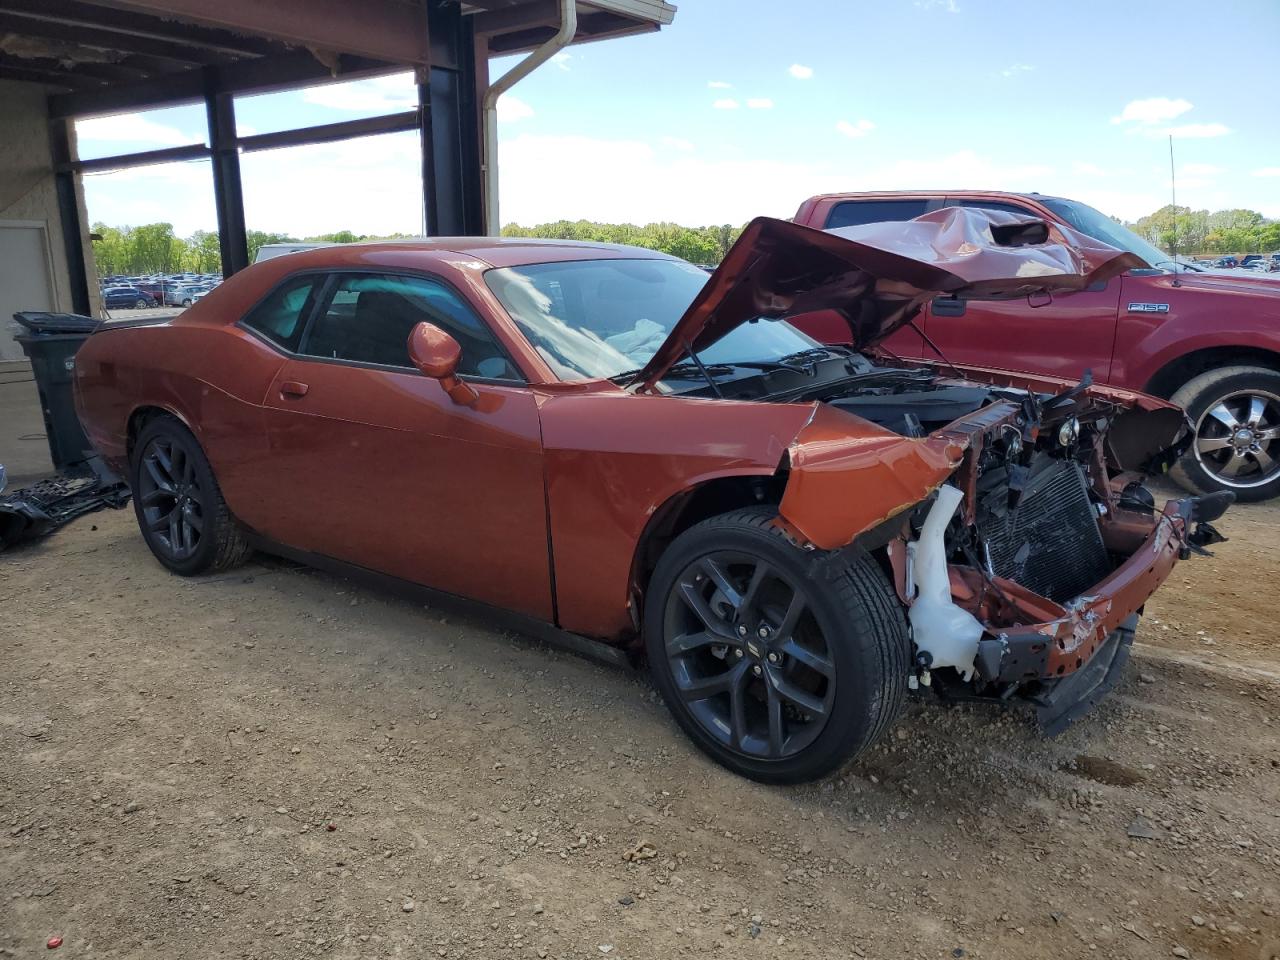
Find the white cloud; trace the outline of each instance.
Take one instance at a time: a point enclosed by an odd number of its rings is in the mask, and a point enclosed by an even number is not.
[[[869,120],[863,119],[853,122],[841,119],[835,125],[835,130],[848,138],[856,138],[864,136],[875,129],[875,124]]]
[[[1178,169],[1178,173],[1193,177],[1211,177],[1223,173],[1224,169],[1216,165],[1204,163],[1192,162],[1183,164]]]
[[[1216,123],[1194,123],[1176,126],[1165,129],[1159,131],[1159,135],[1163,136],[1167,135],[1176,138],[1193,139],[1200,138],[1212,138],[1226,135],[1230,133],[1231,129],[1223,124]]]
[[[736,99],[730,98],[716,99],[712,104],[713,109],[726,110],[732,110],[739,108],[739,103]]]
[[[948,13],[954,14],[958,13],[960,9],[957,0],[914,0],[914,6],[925,10],[938,8]]]
[[[569,63],[573,55],[566,51],[560,51],[552,56],[549,62],[555,65],[561,70],[567,72],[571,69]]]
[[[750,98],[746,100],[746,106],[751,109],[771,109],[774,105],[773,99],[767,98]]]
[[[1173,99],[1161,97],[1130,101],[1123,109],[1119,115],[1112,118],[1111,122],[1117,125],[1130,122],[1142,124],[1156,124],[1170,121],[1192,109],[1193,104],[1184,99]]]
[[[411,73],[402,73],[374,79],[327,84],[308,88],[303,91],[303,99],[308,103],[339,110],[366,112],[372,114],[396,112],[415,108],[417,104],[417,93]]]
[[[173,127],[150,120],[140,114],[134,113],[76,121],[76,137],[82,141],[139,142],[169,146],[183,145],[204,142],[205,136],[203,132],[198,135],[189,135]]]
[[[1148,137],[1207,138],[1222,136],[1230,133],[1231,129],[1221,123],[1188,123],[1175,126],[1167,125],[1193,108],[1192,103],[1184,99],[1173,99],[1161,97],[1130,101],[1120,114],[1111,118],[1112,125],[1127,125],[1128,130]]]
[[[722,81],[708,81],[708,87],[712,89],[732,89],[732,84]]]
[[[533,108],[526,102],[510,94],[504,94],[497,100],[497,115],[499,122],[513,122],[529,118],[535,115]]]
[[[1020,63],[1015,64],[1003,69],[999,72],[1001,77],[1010,78],[1034,70],[1032,66]]]
[[[1103,177],[1108,175],[1106,171],[1094,163],[1081,161],[1077,161],[1073,163],[1073,171],[1079,175],[1095,177]]]
[[[1280,177],[1280,166],[1275,167],[1264,167],[1252,171],[1252,175],[1256,177]]]
[[[659,139],[661,144],[683,152],[691,152],[696,149],[695,145],[691,141],[681,138],[670,136],[664,136]]]
[[[814,72],[811,67],[799,64],[793,64],[789,67],[788,72],[793,78],[803,80],[812,79]]]

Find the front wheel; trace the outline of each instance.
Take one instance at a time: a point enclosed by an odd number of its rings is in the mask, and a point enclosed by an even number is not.
[[[1210,370],[1190,380],[1170,399],[1185,409],[1196,431],[1192,446],[1170,473],[1183,485],[1201,492],[1231,490],[1239,501],[1262,501],[1280,495],[1280,371],[1259,367],[1237,366]]]
[[[188,576],[234,567],[249,557],[252,551],[225,503],[213,472],[195,437],[177,420],[163,415],[146,424],[137,438],[131,461],[131,482],[136,516],[145,541],[159,562],[175,573]]]
[[[149,306],[148,301],[140,298],[136,301],[135,306],[136,309],[144,309]]]
[[[186,298],[181,301],[181,306],[186,307],[190,307],[193,301],[190,298]]]
[[[796,547],[773,524],[774,510],[748,509],[711,518],[685,531],[665,551],[649,584],[645,606],[644,638],[653,679],[677,722],[702,750],[726,767],[746,777],[768,783],[801,783],[819,778],[835,770],[875,741],[898,714],[907,684],[909,646],[902,609],[883,572],[867,553],[819,554]]]

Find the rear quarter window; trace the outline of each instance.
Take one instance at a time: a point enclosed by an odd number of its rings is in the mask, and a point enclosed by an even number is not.
[[[884,222],[911,220],[925,213],[929,205],[929,200],[924,198],[915,199],[861,200],[844,201],[835,205],[828,216],[825,227],[829,229],[834,228]]]
[[[290,352],[296,352],[301,338],[306,319],[314,303],[316,288],[322,279],[314,274],[292,278],[284,282],[242,318],[241,325]]]

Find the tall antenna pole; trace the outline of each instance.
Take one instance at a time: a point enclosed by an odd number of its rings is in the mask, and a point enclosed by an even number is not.
[[[1173,237],[1172,250],[1173,258],[1176,268],[1177,260],[1177,249],[1176,174],[1174,156],[1173,135],[1169,134],[1169,147],[1171,178],[1171,194]]]

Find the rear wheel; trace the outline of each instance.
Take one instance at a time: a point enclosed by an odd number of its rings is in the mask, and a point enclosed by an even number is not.
[[[147,300],[140,298],[135,302],[135,309],[143,309],[149,306],[149,304]]]
[[[131,463],[131,482],[136,516],[144,539],[156,558],[170,570],[185,577],[229,568],[243,562],[252,552],[241,530],[226,505],[211,468],[194,436],[178,421],[165,415],[149,422],[137,438]]]
[[[665,551],[651,580],[645,606],[645,642],[653,678],[678,723],[700,748],[729,769],[762,782],[795,783],[817,779],[840,767],[878,738],[898,714],[905,689],[909,648],[902,608],[883,573],[868,554],[825,555],[799,549],[771,524],[774,511],[753,509],[716,516],[687,530]]]
[[[1231,490],[1240,501],[1262,501],[1280,494],[1280,372],[1268,368],[1239,366],[1211,370],[1194,378],[1173,395],[1172,401],[1184,407],[1196,431],[1191,447],[1171,472],[1176,480],[1192,489],[1204,492]]]

